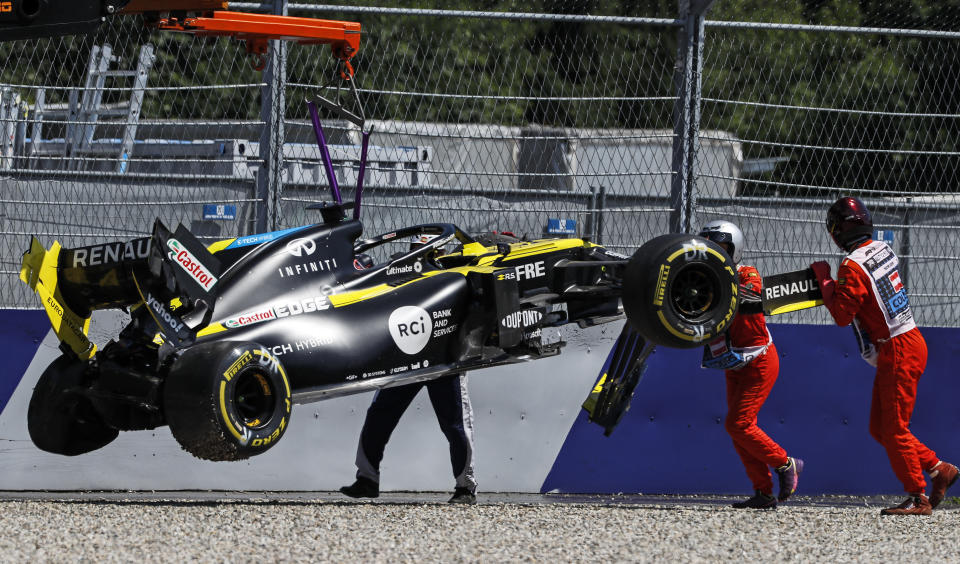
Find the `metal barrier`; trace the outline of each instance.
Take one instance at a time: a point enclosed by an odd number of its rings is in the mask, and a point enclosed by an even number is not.
[[[776,0],[759,9],[744,0],[689,0],[674,8],[652,4],[501,1],[497,11],[463,10],[461,1],[435,0],[415,9],[390,0],[371,0],[343,6],[276,2],[231,4],[231,8],[361,21],[364,35],[354,66],[367,113],[376,119],[371,144],[379,151],[364,198],[367,234],[414,222],[452,221],[469,230],[508,230],[535,237],[558,225],[627,253],[664,231],[692,231],[713,218],[737,221],[747,236],[745,259],[767,273],[797,269],[814,260],[839,258],[822,225],[825,208],[842,193],[863,197],[875,213],[875,223],[905,262],[904,278],[919,320],[926,325],[960,325],[960,293],[953,282],[960,263],[953,235],[959,231],[956,136],[960,113],[955,89],[960,80],[960,8],[944,5],[914,14],[864,2],[836,11],[825,5]],[[263,74],[249,68],[241,48],[227,40],[144,33],[134,20],[114,20],[93,36],[0,44],[0,55],[12,63],[0,70],[0,194],[0,307],[35,307],[16,279],[20,255],[32,233],[73,246],[145,234],[155,216],[170,224],[185,223],[205,238],[230,237],[317,221],[304,207],[327,196],[303,100],[328,81],[335,66],[317,47],[271,44]],[[351,196],[358,131],[326,119],[345,197]],[[153,61],[140,85],[99,83],[106,45],[114,68],[143,68],[143,49],[153,45]],[[827,322],[822,310],[795,313],[783,321]],[[86,108],[95,97],[98,105],[72,116],[54,116],[56,108]],[[234,214],[203,214],[204,204],[232,207]],[[139,95],[139,115],[105,115],[133,105]]]

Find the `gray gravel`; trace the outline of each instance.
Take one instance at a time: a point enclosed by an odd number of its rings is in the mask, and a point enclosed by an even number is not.
[[[333,561],[337,562],[508,561],[633,561],[668,562],[745,561],[960,561],[960,514],[954,503],[930,517],[880,518],[879,509],[894,498],[866,500],[862,498],[800,499],[775,511],[742,511],[725,507],[726,498],[489,496],[478,506],[449,506],[439,494],[389,494],[375,502],[345,502],[335,494],[243,494],[65,495],[52,493],[29,496],[17,494],[0,495],[1,530],[0,559],[5,562],[41,561],[164,562]]]

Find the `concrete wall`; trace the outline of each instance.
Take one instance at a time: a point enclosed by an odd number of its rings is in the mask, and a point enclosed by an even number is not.
[[[0,440],[4,446],[4,472],[0,474],[0,490],[37,489],[119,489],[334,490],[353,481],[357,440],[372,393],[294,406],[289,430],[275,448],[246,462],[220,463],[201,461],[181,450],[166,426],[152,431],[125,432],[106,448],[73,458],[44,453],[33,446],[26,428],[26,412],[32,390],[43,369],[59,354],[44,312],[0,310],[0,327],[17,324],[18,328],[0,334],[3,349],[17,351],[16,362],[9,362],[0,377],[0,389],[10,394],[0,417]],[[569,354],[534,362],[469,374],[477,432],[477,475],[483,490],[538,492],[612,343],[608,327],[568,331]],[[386,490],[452,491],[454,484],[446,441],[440,431],[425,392],[421,393],[403,418],[388,445],[382,467],[382,487]],[[92,339],[102,344],[123,318],[112,312],[96,312]]]
[[[601,428],[587,422],[579,406],[588,393],[619,331],[619,324],[583,330],[572,328],[563,332],[570,346],[557,358],[471,373],[470,388],[476,419],[477,474],[481,491],[539,492],[746,493],[751,488],[721,423],[726,412],[723,373],[698,369],[699,350],[658,349],[636,393],[633,405],[611,437],[603,437]],[[0,384],[0,438],[4,446],[4,471],[0,476],[0,489],[114,489],[333,490],[352,481],[356,443],[371,393],[294,407],[290,429],[282,441],[264,455],[233,464],[199,461],[181,450],[166,428],[126,433],[101,451],[70,458],[42,453],[31,444],[26,429],[26,411],[32,389],[41,372],[58,353],[43,312],[0,310],[0,343],[8,353]],[[873,371],[858,358],[850,329],[826,326],[772,325],[782,360],[781,376],[759,418],[762,426],[793,455],[807,460],[801,493],[896,494],[900,489],[881,448],[868,436],[867,425]],[[446,444],[424,393],[420,394],[398,427],[383,459],[383,489],[437,491],[454,487]],[[960,390],[951,368],[960,351],[958,329],[924,329],[930,349],[930,363],[921,384],[912,429],[945,460],[960,461],[960,446],[953,431],[960,426],[960,412],[955,406]],[[94,340],[102,343],[123,319],[118,313],[100,312],[94,320]]]

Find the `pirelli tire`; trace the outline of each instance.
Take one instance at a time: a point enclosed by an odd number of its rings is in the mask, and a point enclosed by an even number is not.
[[[643,245],[631,258],[624,272],[622,302],[628,321],[635,329],[655,344],[677,348],[691,348],[700,346],[727,330],[736,312],[738,300],[738,284],[735,265],[727,254],[716,244],[703,238],[687,234],[669,234],[654,238]]]
[[[279,360],[263,347],[249,342],[224,341],[196,345],[186,350],[176,359],[167,376],[163,388],[164,414],[173,435],[183,449],[199,458],[214,461],[242,460],[265,452],[281,439],[289,423],[292,403],[289,381]]]
[[[107,425],[96,411],[91,402],[77,391],[84,385],[84,374],[87,363],[65,353],[52,362],[41,375],[34,389],[28,407],[27,421],[28,431],[32,441],[39,449],[56,454],[74,456],[100,449],[117,438],[119,431]]]

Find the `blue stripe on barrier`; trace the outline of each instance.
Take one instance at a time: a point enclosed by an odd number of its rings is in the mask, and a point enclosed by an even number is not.
[[[35,355],[40,344],[50,330],[50,323],[45,312],[38,310],[0,310],[0,346],[4,352],[4,368],[0,381],[0,414],[4,409]]]
[[[581,411],[540,491],[613,493],[622,492],[659,494],[684,493],[750,493],[751,484],[725,430],[725,380],[722,371],[699,369],[701,351],[658,348],[651,358],[647,372],[637,389],[631,408],[611,437],[603,437],[601,427],[589,423]],[[882,447],[869,436],[868,424],[874,369],[860,359],[852,329],[828,326],[772,325],[771,330],[781,358],[780,376],[759,416],[760,426],[791,455],[805,459],[806,466],[798,494],[844,494],[857,495],[896,494],[902,491]],[[960,443],[955,436],[960,424],[960,381],[955,376],[956,359],[960,358],[960,329],[922,328],[929,350],[928,368],[920,382],[911,431],[944,460],[960,462]]]

